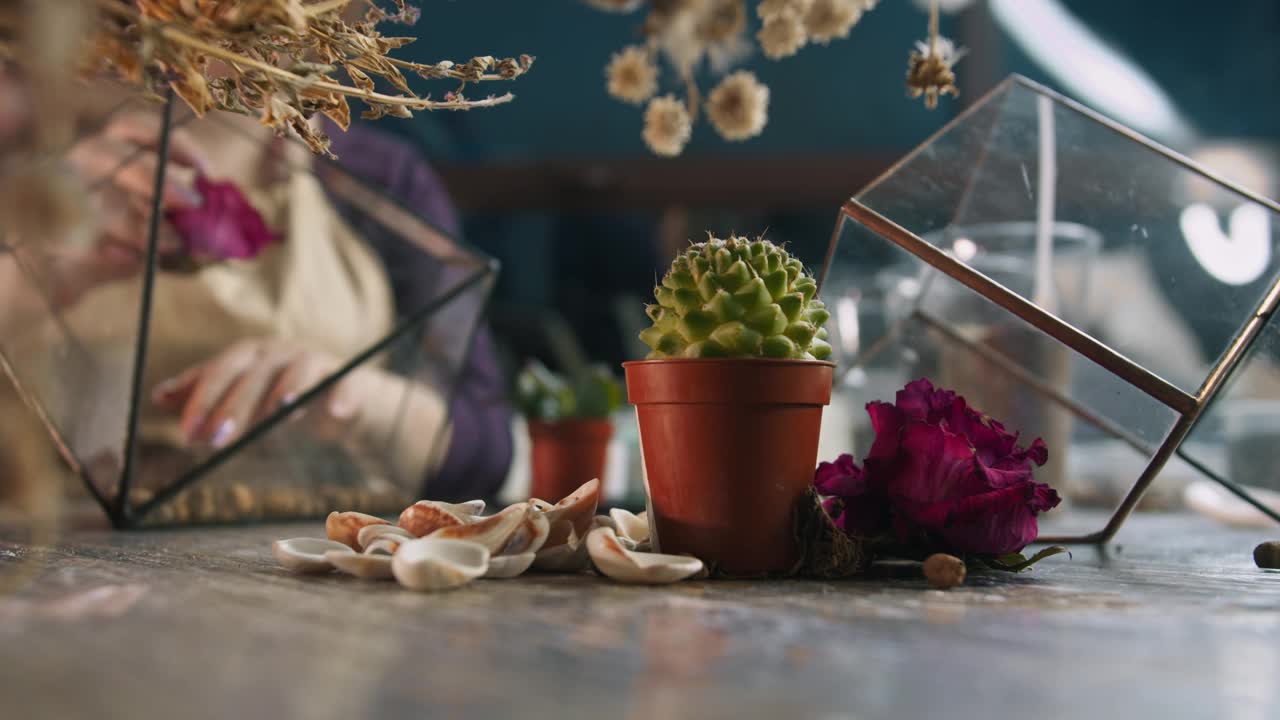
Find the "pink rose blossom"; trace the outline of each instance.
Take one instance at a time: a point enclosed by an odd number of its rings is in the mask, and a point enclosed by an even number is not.
[[[829,498],[828,506],[838,526],[850,534],[871,537],[891,531],[900,543],[939,542],[954,551],[998,556],[1019,551],[1038,536],[1037,514],[1056,507],[1061,499],[1051,487],[1033,480],[1033,465],[1042,465],[1049,459],[1044,443],[1038,438],[1026,448],[1017,445],[1018,435],[1007,432],[1003,425],[968,406],[964,398],[921,379],[898,391],[895,404],[875,402],[867,406],[876,437],[861,469],[845,454],[834,463],[821,463],[815,476],[815,488]]]
[[[174,209],[167,212],[167,219],[176,229],[188,254],[197,259],[221,260],[230,259],[249,259],[256,256],[267,246],[280,238],[269,229],[261,215],[246,198],[235,183],[224,181],[214,181],[199,175],[195,181],[195,188],[202,198],[202,204],[196,207]]]

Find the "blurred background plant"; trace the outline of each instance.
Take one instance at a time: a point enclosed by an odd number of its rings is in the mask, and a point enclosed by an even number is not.
[[[545,422],[592,418],[601,419],[608,418],[623,405],[625,398],[622,384],[608,368],[598,365],[591,366],[572,377],[566,378],[551,371],[540,361],[534,359],[529,361],[517,377],[515,394],[519,410],[528,419]]]

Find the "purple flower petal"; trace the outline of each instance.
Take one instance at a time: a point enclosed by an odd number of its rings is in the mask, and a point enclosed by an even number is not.
[[[257,256],[265,248],[280,237],[269,229],[262,217],[234,183],[223,181],[214,181],[199,175],[195,181],[196,190],[202,196],[202,204],[197,207],[171,209],[165,216],[177,231],[187,253],[198,259],[218,260],[233,259],[249,259]]]

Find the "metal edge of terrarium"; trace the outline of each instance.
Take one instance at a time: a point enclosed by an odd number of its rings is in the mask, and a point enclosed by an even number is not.
[[[157,145],[157,156],[163,160],[156,164],[148,225],[147,245],[145,254],[133,366],[130,388],[130,399],[127,420],[123,463],[113,512],[109,513],[112,524],[117,527],[132,526],[134,509],[130,497],[130,491],[135,470],[143,391],[149,346],[151,313],[157,267],[158,246],[168,154],[173,126],[175,90],[170,86],[166,88]]]
[[[843,207],[843,212],[851,219],[933,266],[947,275],[1104,368],[1168,407],[1182,414],[1195,411],[1197,399],[1156,374],[999,284],[855,199],[850,199]]]
[[[127,518],[126,527],[137,527],[147,514],[211,472],[246,446],[268,432],[294,412],[325,392],[356,368],[412,332],[435,312],[496,272],[497,260],[492,259],[451,288],[403,319],[392,331],[342,365],[336,370],[299,395],[292,402],[282,405],[252,428],[224,447],[211,454],[172,483],[159,491]]]
[[[1014,82],[1034,92],[1047,96],[1059,104],[1103,126],[1112,131],[1157,153],[1188,170],[1200,175],[1223,188],[1240,195],[1271,210],[1280,215],[1280,204],[1257,193],[1241,186],[1205,168],[1191,159],[1157,142],[1134,130],[1103,115],[1083,104],[1021,75],[1013,74],[1004,82]]]

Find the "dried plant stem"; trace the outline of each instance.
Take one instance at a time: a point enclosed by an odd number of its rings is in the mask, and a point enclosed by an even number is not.
[[[692,68],[687,67],[682,69],[681,74],[686,87],[686,100],[691,123],[696,122],[701,104],[700,92],[696,80],[693,75]]]
[[[478,100],[431,101],[427,99],[389,95],[361,89],[325,80],[304,78],[294,73],[262,61],[229,51],[171,27],[159,25],[158,31],[165,39],[181,44],[237,66],[251,68],[272,76],[299,88],[310,88],[332,92],[389,105],[397,105],[419,110],[466,110],[497,105],[513,101],[514,95],[510,93]],[[98,0],[100,6],[117,16],[137,21],[141,19],[137,13],[115,0]]]
[[[308,16],[314,16],[342,8],[354,0],[324,0],[311,5],[304,6],[303,13]]]
[[[929,24],[928,28],[930,53],[936,55],[938,50],[937,43],[940,34],[939,29],[939,23],[940,7],[939,0],[931,0],[930,7],[930,11]]]

